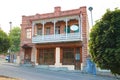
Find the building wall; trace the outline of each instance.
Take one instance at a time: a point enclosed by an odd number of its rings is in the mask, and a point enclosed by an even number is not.
[[[88,22],[87,18],[88,20],[87,16],[87,12],[84,12],[82,15],[82,22],[83,20],[82,25],[82,39],[83,37],[82,45],[83,43],[82,47],[83,45],[82,50],[82,55],[83,53],[82,57],[83,61],[82,59],[83,63],[83,66],[82,64],[83,68],[86,66],[86,60],[88,52]]]
[[[59,7],[55,7],[55,9],[53,13],[42,14],[38,14],[30,16],[24,16],[23,14],[22,18],[21,31],[21,43],[20,47],[21,45],[20,54],[22,55],[21,59],[24,59],[22,58],[24,54],[24,49],[21,47],[25,44],[29,44],[27,45],[33,47],[38,47],[38,45],[34,46],[36,45],[33,45],[31,39],[26,39],[26,29],[31,28],[32,30],[32,21],[38,20],[41,19],[45,20],[43,19],[57,18],[66,16],[79,15],[81,14],[82,24],[81,23],[82,27],[82,42],[81,44],[82,48],[81,52],[82,50],[82,62],[84,67],[86,63],[86,59],[88,51],[87,47],[88,45],[88,38],[87,40],[88,36],[88,23],[87,14],[86,7],[84,6],[82,7],[81,7],[77,9],[69,10],[65,11],[61,11],[61,8]],[[61,28],[61,32],[59,33],[64,33],[64,28],[65,22],[60,22],[63,24],[60,24],[62,26]],[[79,21],[69,21],[68,25],[69,24],[76,23]],[[44,26],[51,26],[53,25],[53,23],[49,23]],[[36,49],[37,50],[33,49],[32,54],[33,55],[34,55],[33,53],[38,50]],[[53,28],[52,26],[51,32],[52,35],[53,33]],[[59,23],[58,21],[56,24],[57,25],[59,25]],[[52,46],[55,44],[50,44],[51,47]],[[36,29],[34,29],[34,32],[36,32]],[[45,45],[47,47],[49,44]],[[33,59],[35,58],[32,58],[32,61],[34,61]],[[39,25],[42,26],[42,25],[43,24]]]

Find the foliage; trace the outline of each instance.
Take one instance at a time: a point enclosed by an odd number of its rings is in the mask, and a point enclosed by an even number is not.
[[[17,52],[18,52],[20,48],[20,31],[21,31],[19,27],[15,27],[10,31],[9,36],[11,41],[11,45],[10,48],[11,52],[14,52],[12,53]]]
[[[114,11],[108,10],[106,12],[102,17],[101,19],[97,21],[95,25],[93,27],[90,34],[90,41],[89,43],[90,53],[93,60],[97,65],[99,67],[102,69],[106,69],[111,70],[111,71],[113,74],[117,74],[120,75],[120,10],[116,8]]]
[[[0,30],[0,53],[6,53],[8,50],[10,46],[10,40],[7,34],[2,30]]]

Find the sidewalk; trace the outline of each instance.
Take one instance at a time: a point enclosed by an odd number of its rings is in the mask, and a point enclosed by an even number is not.
[[[3,62],[5,63],[1,63],[1,64],[11,66],[21,66],[19,64],[13,63]]]
[[[111,78],[115,77],[113,74],[109,72],[105,72],[97,71],[96,75],[94,76],[100,76],[109,77],[113,77]],[[23,67],[21,65],[14,63],[3,62],[1,63],[0,61],[0,64],[11,66],[18,67]],[[87,74],[89,73],[84,72],[79,70],[71,70],[73,71],[65,70],[67,71],[63,70],[63,71],[71,73],[78,73]],[[53,71],[57,71],[58,70],[54,70],[50,69]],[[89,74],[89,75],[93,75],[91,74]],[[41,69],[43,68],[38,68]],[[48,68],[47,70],[49,70]],[[60,71],[62,71],[61,69]],[[29,67],[28,66],[28,68],[29,68]],[[30,68],[31,68],[31,67],[30,66]],[[33,68],[34,68],[34,67],[33,66]],[[120,76],[119,77],[120,79]]]
[[[7,61],[3,59],[0,59],[0,64],[12,66],[19,66],[19,64],[14,63],[10,63]]]
[[[97,72],[97,75],[102,76],[111,77],[115,77],[112,73],[108,72],[99,72],[101,71]],[[120,75],[118,76],[117,76],[119,79],[120,80],[120,76]]]

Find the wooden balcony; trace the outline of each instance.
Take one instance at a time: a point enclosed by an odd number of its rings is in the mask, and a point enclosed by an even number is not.
[[[32,43],[45,43],[58,42],[67,42],[78,41],[82,41],[81,35],[78,31],[78,33],[74,33],[60,34],[46,35],[41,36],[43,35],[37,35],[32,37]]]

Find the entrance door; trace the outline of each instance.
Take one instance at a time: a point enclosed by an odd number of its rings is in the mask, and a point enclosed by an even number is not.
[[[25,63],[30,63],[31,61],[31,50],[32,52],[31,48],[26,48],[25,51],[25,56],[24,57]]]
[[[80,64],[80,48],[76,48],[75,51],[75,70],[80,70],[81,65]]]
[[[43,49],[38,50],[40,51],[39,56],[39,64],[44,64],[44,56]]]

